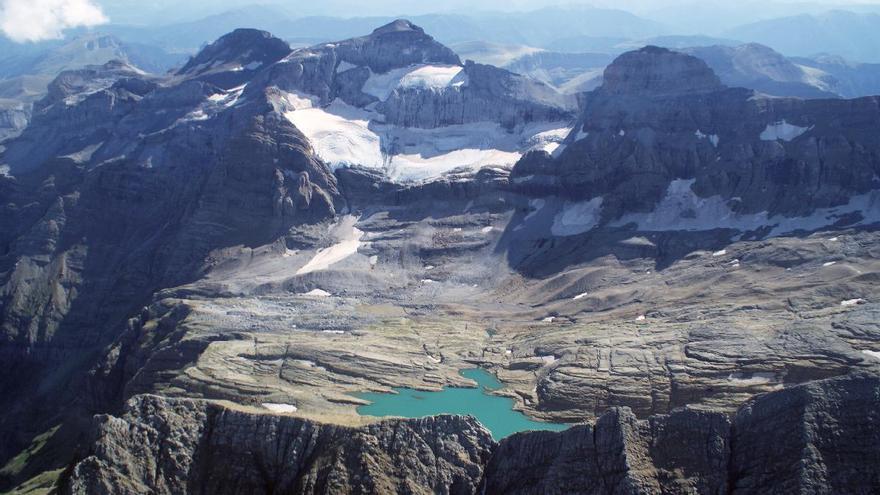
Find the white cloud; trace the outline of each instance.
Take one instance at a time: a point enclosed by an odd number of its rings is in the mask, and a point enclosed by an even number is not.
[[[91,0],[0,0],[0,30],[9,38],[17,42],[34,42],[44,40],[61,38],[65,29],[80,27],[88,27],[98,25],[109,21],[100,8]]]

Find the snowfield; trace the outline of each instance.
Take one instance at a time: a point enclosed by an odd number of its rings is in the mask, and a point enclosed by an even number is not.
[[[420,181],[438,177],[453,170],[472,171],[491,165],[506,167],[512,166],[529,150],[538,149],[554,153],[572,130],[568,122],[547,122],[527,124],[511,132],[493,122],[481,122],[430,129],[400,127],[384,123],[384,116],[377,112],[351,106],[338,99],[323,107],[318,106],[317,98],[295,93],[283,93],[277,103],[284,108],[284,116],[308,138],[316,154],[333,169],[354,166],[383,170],[391,180],[402,182]]]
[[[570,236],[580,234],[589,231],[597,225],[600,219],[602,205],[603,201],[603,197],[597,197],[588,201],[574,202],[566,201],[561,212],[555,216],[551,228],[551,232],[556,236]]]
[[[372,74],[364,84],[362,91],[383,101],[387,100],[395,89],[423,89],[438,90],[450,87],[458,87],[467,85],[468,79],[461,66],[426,65],[415,65],[409,67],[391,70],[383,74]]]

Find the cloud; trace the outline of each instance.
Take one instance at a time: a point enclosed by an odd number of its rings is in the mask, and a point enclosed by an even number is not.
[[[63,31],[70,28],[95,26],[109,21],[100,8],[91,0],[0,0],[0,30],[8,37],[17,42],[33,42],[50,39],[63,38]]]

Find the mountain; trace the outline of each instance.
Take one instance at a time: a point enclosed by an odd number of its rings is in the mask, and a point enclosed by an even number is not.
[[[726,85],[754,89],[766,94],[780,96],[791,96],[803,98],[828,98],[838,96],[834,91],[836,83],[834,78],[826,73],[797,64],[766,46],[752,43],[733,47],[721,46],[697,47],[680,50],[705,61]]]
[[[799,65],[807,71],[821,74],[823,78],[828,80],[831,88],[834,92],[844,97],[850,98],[868,95],[875,95],[880,94],[880,64],[854,63],[839,57],[826,55],[809,58],[792,58],[793,62]]]
[[[870,414],[880,370],[880,308],[876,299],[880,210],[880,102],[876,96],[849,100],[779,98],[725,85],[703,60],[653,45],[620,55],[605,68],[601,86],[576,98],[507,69],[465,61],[415,23],[398,19],[360,36],[294,49],[270,33],[244,28],[222,35],[173,73],[149,74],[123,61],[62,72],[34,106],[32,122],[0,150],[0,355],[8,370],[0,379],[0,489],[51,484],[68,493],[117,492],[475,492],[544,491],[561,486],[588,492],[629,491],[810,491],[813,486],[869,491],[876,478],[866,462],[876,456],[878,424]],[[459,371],[476,366],[496,376],[502,388],[490,393],[534,420],[577,425],[564,432],[520,432],[498,443],[471,417],[375,421],[360,414],[364,392],[429,391],[476,385]]]
[[[601,84],[601,76],[604,69],[612,60],[612,55],[593,53],[566,53],[544,51],[521,56],[512,61],[505,66],[508,70],[527,76],[558,88],[562,93],[576,93],[591,90]]]
[[[51,42],[20,48],[16,45],[0,63],[0,101],[0,140],[16,135],[26,126],[30,116],[31,104],[44,96],[51,81],[63,71],[104,64],[114,60],[124,61],[149,72],[164,72],[183,61],[183,57],[168,54],[160,49],[150,46],[124,43],[109,35],[86,34],[64,42]]]
[[[443,43],[450,44],[478,41],[501,44],[522,44],[545,48],[561,37],[584,35],[597,36],[613,36],[625,39],[642,38],[665,34],[667,28],[657,23],[621,10],[574,6],[570,7],[551,7],[522,12],[488,12],[423,14],[409,17],[413,22],[421,26]],[[108,24],[104,30],[128,42],[144,43],[161,47],[167,51],[184,53],[196,51],[207,42],[239,27],[254,28],[267,31],[296,45],[313,44],[354,37],[375,27],[392,22],[395,17],[385,16],[334,17],[326,16],[291,15],[275,7],[264,5],[253,5],[192,21],[152,27]]]
[[[822,53],[829,53],[857,61],[874,63],[879,62],[880,35],[875,27],[880,23],[880,14],[872,13],[858,13],[840,10],[834,10],[822,14],[782,17],[743,25],[726,31],[724,36],[766,45],[788,56],[810,56]]]

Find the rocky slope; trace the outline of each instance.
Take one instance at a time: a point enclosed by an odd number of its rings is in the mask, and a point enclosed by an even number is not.
[[[479,365],[497,375],[516,408],[540,419],[578,423],[624,405],[639,422],[689,405],[705,417],[732,412],[753,396],[824,378],[877,371],[880,348],[876,283],[880,269],[876,99],[822,100],[766,99],[747,90],[725,88],[703,61],[653,47],[625,54],[609,67],[603,87],[580,98],[580,110],[551,88],[489,65],[466,64],[412,23],[398,21],[362,37],[293,51],[267,33],[241,29],[218,40],[173,75],[151,76],[120,62],[62,74],[38,106],[31,125],[0,152],[0,355],[13,372],[0,381],[0,484],[11,486],[67,462],[84,417],[119,410],[126,401],[136,400],[128,419],[106,421],[110,429],[140,422],[138,408],[173,408],[182,419],[181,441],[194,442],[227,415],[251,429],[296,425],[377,459],[371,474],[407,455],[370,442],[389,426],[364,427],[355,393],[405,387],[427,390],[472,384],[458,370]],[[406,468],[433,488],[487,463],[468,454],[439,471],[429,469],[440,448]],[[345,490],[355,475],[296,457],[292,461],[318,470],[287,482]],[[481,435],[468,420],[405,423],[414,436],[451,435],[451,424]],[[283,404],[298,420],[251,414],[272,411],[266,404]],[[151,485],[151,474],[142,471],[128,489]],[[355,430],[364,444],[345,444],[342,437]],[[411,488],[373,474],[374,483]],[[162,489],[192,485],[182,477]],[[716,483],[700,474],[685,483]],[[81,483],[106,483],[98,473]],[[311,420],[350,427],[316,427]],[[344,458],[335,447],[320,455]],[[472,491],[478,474],[460,487]]]
[[[746,403],[732,418],[723,414],[685,409],[639,421],[627,408],[609,410],[594,423],[575,426],[561,433],[541,432],[520,433],[497,444],[474,419],[443,416],[418,420],[393,420],[358,428],[332,427],[290,417],[263,415],[199,401],[140,396],[129,401],[124,417],[99,416],[95,423],[95,442],[88,456],[71,469],[64,491],[68,493],[419,493],[469,494],[484,493],[736,493],[867,493],[880,488],[880,474],[856,467],[880,455],[880,429],[876,409],[880,385],[877,375],[859,375],[822,381],[760,396]]]

